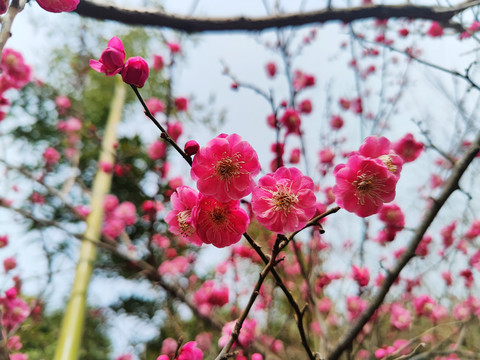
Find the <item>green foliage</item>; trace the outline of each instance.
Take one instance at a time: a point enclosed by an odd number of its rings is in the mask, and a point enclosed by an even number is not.
[[[37,321],[30,319],[22,325],[18,333],[23,344],[21,351],[29,355],[29,360],[49,360],[53,358],[57,341],[59,334],[60,324],[62,320],[62,312],[56,312],[51,314],[45,314]],[[85,328],[79,360],[105,360],[108,356],[110,349],[110,342],[105,332],[104,319],[102,315],[97,311],[88,311],[85,326]]]

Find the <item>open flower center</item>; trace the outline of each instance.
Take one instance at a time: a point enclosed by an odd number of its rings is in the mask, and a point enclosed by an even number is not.
[[[229,182],[233,178],[237,176],[241,173],[241,167],[242,161],[239,160],[240,154],[237,153],[230,157],[225,157],[217,162],[215,166],[215,173],[220,179]]]
[[[290,189],[285,186],[279,186],[277,191],[273,193],[272,198],[272,202],[275,211],[282,211],[286,213],[290,212],[291,208],[299,201],[296,195],[290,192]]]
[[[191,224],[191,210],[185,210],[180,212],[179,212],[176,217],[178,222],[181,235],[188,237],[192,235],[195,231],[195,229]]]
[[[224,210],[223,208],[217,207],[213,209],[210,214],[211,220],[214,224],[218,226],[220,225],[224,225],[227,221],[228,220],[227,215]]]
[[[379,202],[383,202],[382,199],[381,194],[385,192],[384,188],[384,184],[385,180],[377,178],[374,174],[364,173],[359,175],[357,179],[352,183],[355,187],[357,191],[356,192],[357,200],[358,204],[363,205],[365,204],[365,199],[366,197],[375,204]]]

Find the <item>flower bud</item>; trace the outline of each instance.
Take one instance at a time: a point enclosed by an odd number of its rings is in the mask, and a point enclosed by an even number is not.
[[[132,57],[127,60],[121,73],[123,81],[128,84],[133,85],[139,88],[143,87],[148,77],[149,73],[149,69],[148,65],[144,59],[138,56],[136,57]]]
[[[36,0],[40,7],[41,7],[45,10],[51,12],[57,13],[62,12],[70,12],[76,9],[77,5],[78,5],[80,0]]]
[[[184,150],[187,155],[191,156],[197,153],[199,149],[199,144],[194,140],[189,140],[185,145]]]
[[[89,63],[90,67],[96,71],[103,73],[107,76],[112,76],[118,74],[123,69],[125,57],[125,52],[123,44],[119,38],[113,37],[108,43],[107,47],[102,53],[98,61],[91,59]]]

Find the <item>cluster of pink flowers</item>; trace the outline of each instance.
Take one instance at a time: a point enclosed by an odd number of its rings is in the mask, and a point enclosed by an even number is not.
[[[17,289],[14,286],[5,292],[5,296],[0,296],[0,308],[2,317],[1,318],[2,326],[8,331],[12,330],[25,321],[29,314],[30,314],[30,310],[26,302],[22,298],[18,297]]]
[[[201,349],[197,347],[197,343],[194,341],[190,341],[185,344],[181,349],[178,355],[175,359],[178,360],[203,360],[203,353]],[[168,355],[160,355],[156,360],[169,360],[172,358]],[[175,354],[176,347],[176,343],[173,339],[175,348],[173,350],[173,354]],[[163,345],[162,348],[163,351]]]
[[[139,88],[143,87],[149,75],[149,69],[148,65],[144,59],[137,56],[128,58],[125,63],[125,56],[126,56],[123,44],[117,37],[113,37],[108,43],[107,48],[102,53],[99,60],[91,59],[89,64],[92,69],[98,72],[103,73],[107,76],[112,76],[120,73],[124,82],[128,84],[133,85]]]
[[[282,233],[293,232],[303,227],[316,214],[316,200],[313,181],[295,168],[280,168],[274,173],[263,176],[256,185],[253,177],[261,171],[257,155],[250,145],[236,134],[230,135],[222,134],[207,143],[205,147],[199,149],[194,158],[191,171],[192,178],[197,181],[198,192],[186,186],[178,188],[171,198],[173,208],[165,218],[170,227],[171,232],[181,236],[196,244],[206,243],[219,247],[224,247],[238,242],[251,220],[245,210],[240,207],[240,199],[252,193],[252,210],[258,221],[271,231]]]
[[[120,236],[127,226],[135,224],[137,220],[136,209],[134,204],[127,201],[120,203],[117,197],[113,195],[107,195],[104,200],[104,206],[105,218],[102,233],[107,239],[112,240]]]
[[[362,217],[366,217],[379,212],[385,203],[392,201],[395,197],[395,191],[397,182],[399,178],[403,163],[402,158],[393,151],[389,140],[383,137],[369,136],[361,146],[359,150],[350,154],[346,164],[340,164],[335,167],[334,172],[336,183],[333,189],[337,204],[341,207]]]
[[[229,299],[229,289],[226,287],[217,287],[213,280],[206,280],[202,285],[199,290],[196,291],[194,295],[194,302],[197,307],[201,313],[205,315],[209,315],[213,307],[218,306],[220,307],[228,303]]]

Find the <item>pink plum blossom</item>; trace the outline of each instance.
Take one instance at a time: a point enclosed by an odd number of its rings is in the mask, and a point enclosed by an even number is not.
[[[287,108],[280,119],[280,123],[287,129],[287,134],[300,134],[300,129],[301,121],[300,117],[298,113],[295,109],[291,108]]]
[[[171,260],[164,260],[158,269],[158,272],[162,275],[166,275],[168,274],[176,276],[180,274],[184,274],[188,271],[189,267],[189,263],[187,258],[183,256],[176,256]]]
[[[167,131],[171,138],[176,142],[183,131],[183,127],[181,122],[177,121],[172,121],[174,122],[169,122],[167,126]]]
[[[179,112],[186,111],[188,107],[188,102],[187,98],[183,97],[179,97],[174,100],[175,107]]]
[[[249,223],[249,218],[247,213],[240,206],[240,201],[236,200],[225,202],[220,202],[213,198],[210,198],[201,194],[199,198],[198,205],[192,210],[193,223],[196,230],[197,234],[201,241],[207,244],[211,244],[219,248],[228,246],[238,242],[247,228]]]
[[[316,211],[316,200],[313,181],[309,177],[305,176],[296,168],[289,168],[281,167],[274,173],[263,176],[254,190],[252,196],[252,209],[258,221],[268,229],[278,233],[287,233],[296,231],[303,227],[314,215]]]
[[[156,71],[161,71],[165,65],[163,57],[159,55],[154,55],[153,60],[153,69]]]
[[[433,21],[431,24],[430,28],[428,29],[427,34],[432,37],[439,37],[443,35],[443,27],[437,22]]]
[[[411,314],[409,310],[406,309],[401,305],[397,303],[392,304],[391,313],[391,317],[390,321],[392,326],[399,330],[407,330],[411,326],[412,320]]]
[[[358,267],[354,265],[352,267],[352,278],[357,282],[360,287],[364,287],[368,285],[370,278],[370,276],[368,268],[364,267]]]
[[[368,158],[377,159],[381,160],[387,167],[390,172],[391,172],[398,178],[402,169],[403,161],[401,157],[395,153],[389,140],[384,137],[370,136],[365,139],[363,143],[360,147],[358,151],[358,154]],[[355,155],[357,152],[354,152]]]
[[[130,202],[126,201],[121,203],[115,208],[113,212],[113,216],[123,221],[125,225],[129,226],[135,224],[137,220],[136,209],[134,204]]]
[[[6,291],[5,296],[0,296],[1,321],[2,325],[8,332],[26,320],[30,312],[29,308],[25,301],[21,298],[17,296],[17,290],[13,287]]]
[[[277,71],[277,68],[275,63],[273,62],[268,62],[265,67],[267,74],[270,78],[273,78],[275,75]]]
[[[134,86],[138,88],[142,88],[147,80],[149,73],[149,68],[147,63],[142,57],[136,56],[137,57],[132,57],[127,60],[121,72],[122,80],[126,83]]]
[[[242,140],[240,136],[236,134],[230,135],[222,134],[208,142],[206,146],[201,148],[195,156],[192,163],[191,174],[192,178],[197,181],[197,187],[202,194],[210,196],[222,202],[226,202],[230,200],[238,200],[251,193],[255,185],[253,177],[259,173],[260,167],[257,154],[248,142]]]
[[[384,163],[377,159],[366,158],[359,155],[352,155],[348,160],[346,164],[340,164],[335,167],[334,172],[336,183],[332,190],[336,198],[336,201],[339,206],[362,217],[366,217],[374,214],[380,211],[384,203],[392,201],[395,197],[395,189],[397,181],[397,177],[391,172],[387,168]]]
[[[393,150],[402,158],[405,163],[414,161],[415,159],[419,157],[422,152],[424,148],[424,144],[416,141],[411,133],[407,133],[404,137],[392,144]]]
[[[75,10],[80,1],[81,0],[36,0],[40,7],[41,7],[45,10],[51,12],[57,13],[62,12],[70,12]]]
[[[149,147],[147,151],[147,155],[153,160],[158,160],[164,158],[166,154],[167,145],[163,141],[159,140],[154,141]]]
[[[1,236],[0,237],[0,249],[8,245],[8,235],[3,235]]]
[[[255,339],[255,331],[257,323],[255,319],[246,319],[244,322],[237,340],[242,347],[246,347],[252,344]],[[222,335],[218,341],[218,345],[223,348],[227,343],[230,336],[235,326],[236,321],[232,321],[227,323],[226,323],[222,329]]]
[[[60,155],[57,150],[51,147],[49,147],[44,151],[43,156],[44,160],[47,165],[52,165],[58,162],[60,158]]]
[[[169,230],[174,234],[179,235],[191,242],[197,245],[201,245],[202,243],[196,232],[192,218],[192,210],[197,204],[199,195],[197,191],[187,186],[179,186],[170,198],[173,209],[165,215],[165,220],[169,226]]]
[[[176,359],[179,360],[202,360],[203,358],[203,352],[197,347],[197,343],[195,341],[192,341],[188,342],[181,348],[180,353]]]
[[[154,98],[149,98],[145,103],[150,112],[153,114],[159,113],[164,111],[165,107],[165,105],[163,101],[157,98],[153,97]]]
[[[124,67],[125,56],[125,52],[123,44],[120,39],[116,37],[112,37],[108,44],[107,48],[103,51],[98,61],[91,59],[89,63],[90,67],[94,70],[98,72],[103,73],[107,76],[112,76],[117,74],[121,72]]]
[[[0,69],[2,74],[1,77],[2,83],[1,90],[5,90],[12,87],[16,89],[19,89],[25,86],[31,79],[31,67],[25,64],[24,60],[21,54],[14,50],[9,48],[5,48],[1,55]]]

